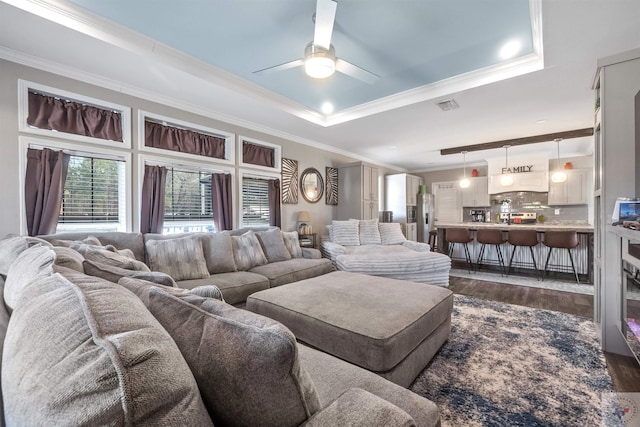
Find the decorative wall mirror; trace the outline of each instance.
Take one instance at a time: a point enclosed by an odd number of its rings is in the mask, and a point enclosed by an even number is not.
[[[307,168],[302,173],[300,180],[300,187],[302,196],[307,202],[314,203],[318,202],[322,197],[324,190],[324,185],[322,177],[319,171],[314,168]]]

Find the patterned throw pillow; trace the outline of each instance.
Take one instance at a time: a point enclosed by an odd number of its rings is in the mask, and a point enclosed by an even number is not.
[[[175,281],[206,278],[210,276],[205,259],[201,241],[197,236],[190,236],[181,238],[162,240],[148,240],[145,244],[150,266],[153,271],[159,271],[170,275]]]
[[[292,258],[302,258],[302,249],[299,244],[298,233],[297,231],[292,231],[290,232],[282,232],[282,236],[286,247],[291,255]]]
[[[335,243],[345,246],[360,246],[359,227],[359,221],[357,220],[339,221],[333,220],[330,230],[330,240]]]
[[[401,230],[400,223],[378,223],[381,239],[381,243],[384,245],[402,244],[406,239],[404,235]]]
[[[232,236],[233,244],[233,249],[237,268],[241,271],[245,271],[257,266],[263,265],[268,263],[256,234],[251,230],[239,236]]]
[[[359,229],[360,245],[377,245],[381,244],[381,237],[378,226],[378,219],[374,219],[370,220],[359,220]]]
[[[120,254],[98,246],[87,245],[83,245],[76,250],[83,255],[85,259],[130,270],[143,271],[150,271],[149,267],[142,262],[131,258],[129,256]]]

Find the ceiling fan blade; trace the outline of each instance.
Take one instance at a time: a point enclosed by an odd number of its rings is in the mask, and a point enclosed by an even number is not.
[[[317,4],[315,18],[315,26],[313,43],[326,49],[330,49],[331,41],[337,5],[336,0],[317,0]]]
[[[371,84],[375,83],[381,77],[373,73],[341,59],[336,59],[336,70],[342,73],[350,76],[357,79],[365,82]]]
[[[253,74],[267,74],[273,72],[280,71],[300,66],[304,64],[304,59],[298,59],[296,60],[277,65],[259,70],[253,72]]]

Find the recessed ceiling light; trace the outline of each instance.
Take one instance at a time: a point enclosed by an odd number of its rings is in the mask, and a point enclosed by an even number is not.
[[[321,107],[321,111],[325,114],[330,114],[334,111],[334,107],[332,103],[328,102],[324,102]]]
[[[515,57],[521,48],[521,42],[518,40],[512,40],[505,43],[500,50],[499,53],[500,58],[506,60]]]

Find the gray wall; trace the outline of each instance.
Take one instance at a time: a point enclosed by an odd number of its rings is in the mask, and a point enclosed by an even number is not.
[[[282,147],[282,156],[299,161],[299,172],[309,167],[315,167],[325,177],[325,166],[336,167],[357,161],[356,157],[350,157],[291,141],[182,110],[126,94],[4,60],[0,60],[0,161],[0,172],[2,179],[0,190],[0,199],[2,203],[0,210],[0,237],[10,233],[20,233],[19,143],[18,100],[18,78],[91,97],[131,107],[132,111],[132,150],[125,150],[133,153],[132,170],[132,198],[133,218],[132,230],[138,230],[138,224],[134,222],[139,211],[138,178],[138,132],[138,110],[149,112],[279,145]],[[312,204],[299,197],[299,203],[294,205],[282,205],[282,229],[287,230],[294,230],[296,226],[296,218],[299,211],[309,211],[312,219],[311,223],[315,231],[319,231],[335,217],[336,207],[324,204],[324,196],[320,202]],[[238,217],[238,186],[236,182],[234,200],[234,216]],[[399,172],[381,167],[380,171],[381,175]],[[236,169],[236,181],[238,165],[223,167]],[[91,144],[76,143],[80,146],[91,146]],[[175,158],[176,163],[180,162],[180,158]],[[169,155],[160,157],[173,158]]]

